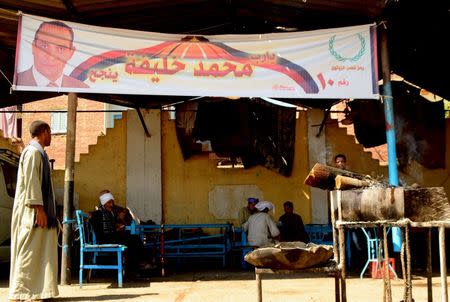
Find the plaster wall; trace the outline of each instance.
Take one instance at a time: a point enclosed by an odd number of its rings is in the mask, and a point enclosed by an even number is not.
[[[106,135],[99,136],[96,145],[90,145],[88,149],[89,153],[80,155],[80,161],[75,163],[74,190],[78,196],[79,208],[85,211],[92,211],[99,202],[98,195],[101,190],[108,189],[113,193],[116,203],[123,206],[126,206],[126,173],[127,129],[126,125],[127,121],[126,114],[124,114],[123,119],[115,121],[115,127],[106,131]],[[54,184],[56,189],[64,190],[64,170],[54,170],[53,173]]]
[[[321,124],[324,114],[322,109],[312,109],[307,111],[307,117],[308,125],[307,129],[308,137],[308,165],[310,170],[316,163],[325,163],[327,156],[327,148],[325,131],[322,131],[319,135],[319,125]],[[312,187],[310,189],[311,195],[312,223],[327,224],[328,222],[328,202],[327,191]]]
[[[161,167],[161,115],[160,110],[143,110],[142,113],[146,126],[151,135],[150,137],[146,137],[143,127],[136,111],[130,109],[127,113],[127,138],[127,168],[126,188],[127,204],[140,219],[146,221],[150,219],[159,224],[162,218]]]
[[[283,213],[282,203],[288,199],[294,203],[295,211],[301,215],[305,223],[311,223],[310,188],[302,183],[309,171],[308,160],[307,137],[306,127],[307,123],[305,112],[300,112],[297,120],[294,164],[291,177],[286,177],[260,166],[247,169],[216,169],[216,161],[210,158],[208,154],[198,155],[184,161],[177,139],[174,121],[169,121],[167,112],[162,112],[162,136],[163,204],[163,210],[165,223],[211,223],[230,222],[237,224],[236,216],[231,212],[247,204],[244,196],[259,194],[261,198],[273,202],[276,207],[274,218],[278,219]],[[227,205],[217,205],[217,200],[220,200]],[[224,193],[218,193],[221,189]]]

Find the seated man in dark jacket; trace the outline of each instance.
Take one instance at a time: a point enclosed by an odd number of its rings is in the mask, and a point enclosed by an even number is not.
[[[97,242],[103,244],[121,244],[127,246],[126,257],[127,271],[134,273],[139,269],[139,265],[144,269],[146,265],[146,256],[144,246],[139,236],[131,234],[125,230],[125,226],[131,224],[132,219],[130,214],[127,209],[114,204],[114,198],[110,191],[106,190],[101,192],[99,197],[100,201],[99,209],[91,213],[91,223],[93,226],[97,238]]]
[[[309,237],[305,229],[301,216],[293,212],[294,208],[293,203],[289,201],[284,202],[284,209],[285,213],[279,218],[279,222],[280,234],[281,241],[301,241],[307,243],[310,241]]]

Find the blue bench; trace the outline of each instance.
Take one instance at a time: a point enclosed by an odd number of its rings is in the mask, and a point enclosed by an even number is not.
[[[305,226],[305,230],[308,234],[311,242],[317,244],[333,245],[332,226],[329,224],[306,224]]]
[[[192,258],[196,257],[215,258],[221,258],[223,267],[226,267],[226,258],[231,249],[231,240],[230,236],[231,230],[231,224],[177,224],[155,225],[138,225],[133,221],[131,225],[127,227],[131,234],[135,234],[140,235],[146,247],[152,248],[157,251],[160,258]],[[218,233],[208,234],[203,232],[204,229],[216,229]]]

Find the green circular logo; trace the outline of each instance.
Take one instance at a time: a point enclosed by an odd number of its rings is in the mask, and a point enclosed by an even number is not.
[[[332,36],[329,41],[329,51],[338,61],[343,62],[347,61],[354,62],[358,61],[364,54],[366,49],[366,42],[364,38],[361,34],[358,33],[357,36],[360,42],[361,46],[360,50],[359,51],[355,56],[351,57],[344,57],[339,54],[334,48],[335,38],[336,40],[336,35]]]

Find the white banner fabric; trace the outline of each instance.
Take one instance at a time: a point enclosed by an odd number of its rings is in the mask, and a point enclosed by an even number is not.
[[[13,88],[17,90],[117,94],[249,97],[338,99],[345,98],[378,98],[378,86],[376,36],[376,26],[366,25],[301,32],[248,35],[224,35],[196,36],[147,32],[93,26],[70,22],[60,21],[29,15],[22,15],[19,24],[15,74]]]

